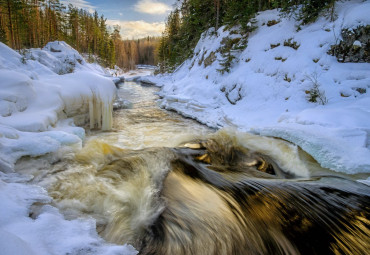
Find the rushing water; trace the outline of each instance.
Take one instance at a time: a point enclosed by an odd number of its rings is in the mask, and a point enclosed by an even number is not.
[[[62,161],[51,164],[39,160],[32,182],[44,185],[54,199],[54,203],[67,218],[94,217],[97,222],[97,230],[102,237],[111,242],[132,244],[143,254],[365,254],[370,248],[369,187],[352,181],[350,176],[340,176],[320,167],[311,157],[292,144],[278,139],[261,137],[229,130],[215,131],[177,114],[160,109],[156,104],[156,87],[145,87],[133,82],[127,82],[121,85],[119,96],[132,103],[132,108],[119,110],[114,113],[114,130],[110,132],[91,132],[83,149],[76,154],[67,155]],[[29,162],[17,165],[20,172],[29,169]],[[37,216],[37,206],[35,206],[34,216]]]
[[[134,82],[126,82],[119,87],[118,96],[132,103],[132,108],[120,110],[114,112],[114,122],[113,127],[116,132],[111,132],[91,134],[90,140],[96,138],[112,145],[118,145],[121,147],[133,149],[140,149],[150,147],[174,147],[183,141],[191,139],[195,137],[204,137],[212,131],[190,119],[185,119],[178,114],[160,109],[157,105],[156,101],[158,97],[155,93],[160,89],[152,86],[141,86]]]

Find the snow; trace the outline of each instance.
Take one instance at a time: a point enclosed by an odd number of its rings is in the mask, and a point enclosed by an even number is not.
[[[126,81],[135,81],[141,79],[145,79],[146,76],[151,75],[152,75],[154,71],[153,67],[149,66],[148,65],[146,69],[142,68],[139,68],[135,70],[131,70],[128,72],[122,74],[124,75],[122,75]]]
[[[370,177],[364,180],[359,180],[359,182],[363,183],[369,186],[370,186]]]
[[[145,78],[161,87],[161,106],[178,112],[213,127],[233,127],[240,131],[285,139],[299,146],[315,158],[321,165],[334,171],[349,174],[370,173],[370,63],[339,63],[336,58],[327,54],[330,47],[338,42],[342,29],[354,29],[361,25],[370,25],[369,13],[370,9],[370,1],[338,1],[335,8],[336,18],[333,22],[322,16],[314,23],[303,26],[297,29],[299,22],[291,18],[282,16],[277,10],[261,11],[256,17],[256,30],[250,33],[246,49],[240,52],[233,51],[235,58],[230,73],[221,74],[216,70],[222,68],[220,61],[222,57],[218,50],[224,37],[236,38],[241,36],[221,27],[216,35],[211,30],[204,32],[195,49],[193,58],[186,61],[172,74],[149,76]],[[321,96],[323,104],[308,102],[309,92],[315,89]],[[207,59],[211,54],[215,54],[217,60],[206,66],[202,59]],[[267,22],[273,20],[279,21],[276,25],[266,26]],[[291,47],[293,43],[299,47],[295,49]]]
[[[59,254],[105,254],[109,255],[120,254],[138,254],[131,246],[125,245],[122,246],[106,244],[96,233],[94,219],[84,220],[80,219],[68,221],[64,219],[57,209],[49,205],[42,206],[35,219],[29,217],[30,208],[33,203],[43,203],[48,204],[51,199],[45,190],[38,186],[26,185],[18,183],[6,183],[0,180],[0,205],[2,209],[0,212],[0,238],[1,254],[6,255],[11,255],[18,254],[23,255],[36,254],[40,255]]]
[[[61,41],[57,41],[53,42],[49,42],[43,49],[33,49],[29,51],[26,50],[25,55],[27,59],[35,60],[42,64],[54,72],[58,74],[66,74],[72,71],[77,70],[92,71],[103,75],[107,74],[105,70],[99,65],[95,64],[88,64],[82,56],[74,49],[66,43]]]
[[[356,40],[353,44],[353,46],[362,47],[362,43],[360,41]]]
[[[32,49],[26,55],[39,56],[38,61],[25,59],[20,55],[3,44],[0,44],[0,144],[0,164],[7,172],[11,172],[15,162],[21,157],[26,155],[37,156],[54,152],[64,145],[73,143],[81,146],[84,135],[83,129],[74,125],[83,125],[90,118],[90,128],[100,128],[104,130],[110,129],[112,122],[112,106],[116,90],[111,78],[106,77],[103,69],[86,63],[78,53],[64,42],[53,42],[45,46],[46,50]],[[76,67],[75,72],[62,75],[58,75],[54,67],[63,68],[72,64]],[[68,64],[63,64],[65,59],[71,60]],[[62,121],[70,118],[74,121]]]
[[[99,128],[103,130],[110,130],[112,123],[112,111],[116,90],[112,77],[99,65],[87,63],[79,53],[64,42],[50,42],[42,49],[31,49],[19,54],[0,42],[0,208],[0,237],[1,255],[24,254],[138,254],[133,247],[126,245],[116,245],[108,244],[97,235],[95,221],[91,219],[66,220],[56,209],[49,204],[53,201],[42,187],[24,183],[30,180],[33,176],[21,175],[14,172],[15,163],[22,157],[26,156],[35,157],[47,154],[56,156],[61,152],[67,153],[81,148],[85,135],[85,130],[77,125],[83,125],[89,122],[91,128]],[[36,214],[32,208],[35,203],[39,205]]]
[[[363,3],[351,6],[352,5],[346,5],[345,8],[347,8],[343,11],[345,12],[343,19],[343,28],[351,29],[356,28],[359,26],[368,25],[370,24],[370,18],[369,14],[370,6],[370,2],[368,1],[362,1]]]

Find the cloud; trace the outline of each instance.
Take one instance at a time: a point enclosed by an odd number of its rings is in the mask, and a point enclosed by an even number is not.
[[[135,6],[134,5],[135,11],[148,14],[157,15],[162,15],[173,9],[171,7],[163,3],[159,2],[156,0],[139,0],[137,4]]]
[[[88,10],[91,14],[92,13],[95,11],[96,7],[90,4],[88,1],[84,0],[61,0],[60,2],[66,6],[69,6],[67,5],[71,4],[76,7]]]
[[[137,39],[149,36],[160,36],[164,30],[165,28],[165,23],[161,22],[149,23],[142,20],[136,21],[129,21],[111,20],[107,20],[107,24],[111,26],[115,25],[119,25],[121,28],[121,35],[123,39]]]

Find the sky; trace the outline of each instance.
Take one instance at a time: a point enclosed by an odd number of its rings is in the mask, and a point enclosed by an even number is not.
[[[60,1],[68,7],[68,4],[72,4],[77,7],[86,9],[91,12],[97,11],[101,15],[103,14],[106,19],[107,17],[107,24],[111,26],[119,24],[121,28],[121,34],[123,39],[136,39],[148,36],[160,36],[163,30],[164,30],[166,17],[173,8],[177,0],[62,0]]]

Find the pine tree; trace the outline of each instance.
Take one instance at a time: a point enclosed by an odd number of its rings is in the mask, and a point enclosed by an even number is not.
[[[2,0],[0,3],[1,3],[2,9],[7,17],[6,23],[7,29],[9,31],[10,37],[9,39],[10,45],[13,48],[17,47],[16,46],[15,31],[15,27],[14,23],[16,12],[18,11],[17,9],[18,3],[20,1],[14,0]]]
[[[15,49],[35,47],[42,47],[50,41],[57,40],[64,40],[79,51],[89,54],[89,60],[93,61],[93,55],[97,56],[101,64],[112,67],[116,64],[125,69],[134,68],[138,63],[149,64],[156,64],[156,58],[154,51],[159,40],[155,38],[149,38],[125,41],[120,37],[120,27],[114,27],[111,34],[104,16],[100,16],[96,11],[92,14],[85,10],[79,9],[71,5],[67,9],[60,2],[60,0],[0,0],[0,41]]]
[[[110,66],[110,68],[114,68],[114,66],[116,62],[115,55],[115,47],[114,42],[111,38],[108,43],[108,54],[107,58],[108,62],[108,66]]]

